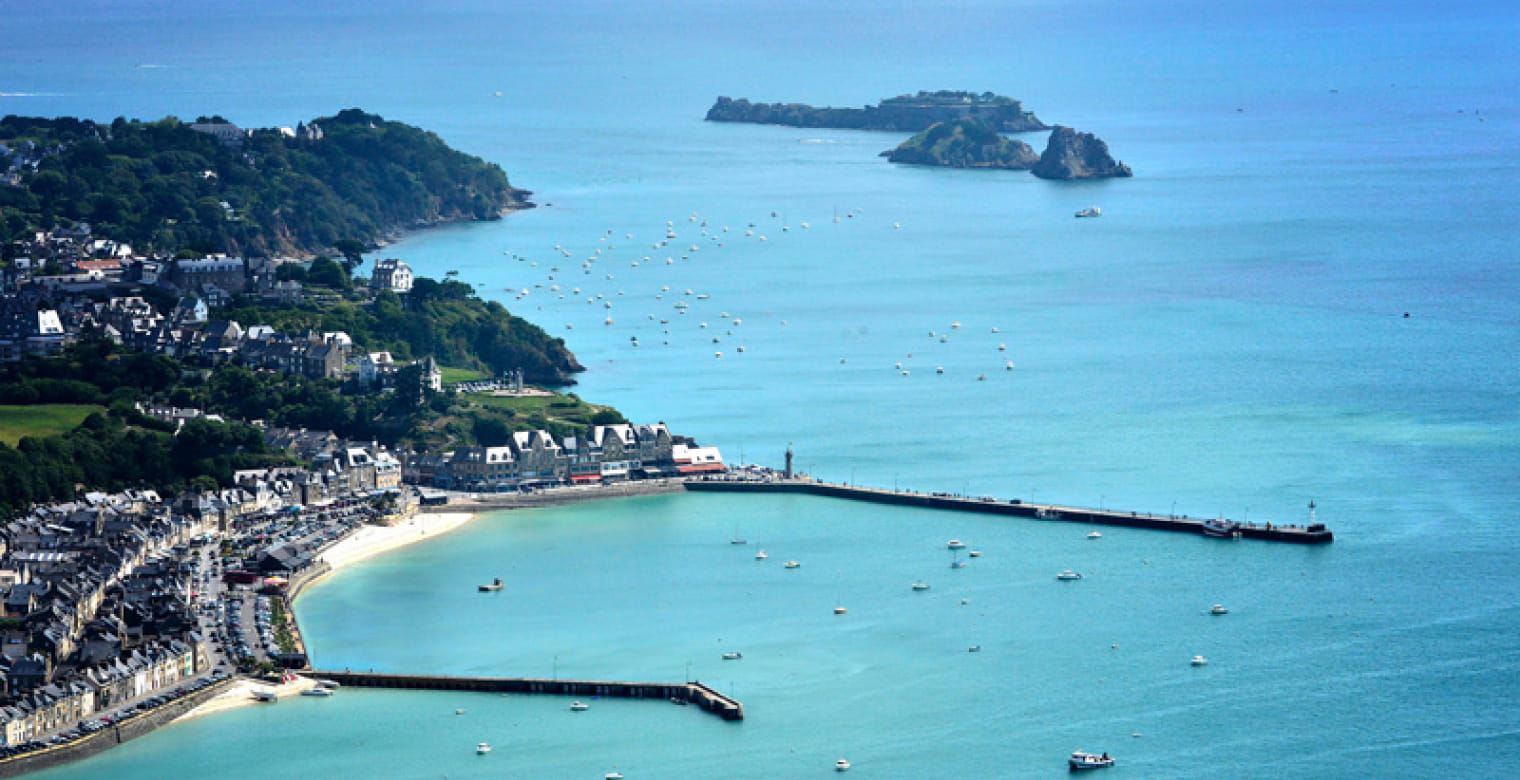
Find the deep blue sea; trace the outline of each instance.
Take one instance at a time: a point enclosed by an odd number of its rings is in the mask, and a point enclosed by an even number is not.
[[[493,223],[432,229],[385,249],[430,276],[451,271],[566,341],[588,367],[575,392],[723,448],[727,457],[776,465],[790,442],[802,470],[836,481],[1241,519],[1302,522],[1312,499],[1338,541],[1316,549],[1112,529],[1090,542],[1085,528],[787,497],[668,496],[491,515],[454,534],[361,564],[304,595],[297,609],[319,664],[379,670],[677,680],[689,674],[738,696],[749,718],[738,725],[658,702],[602,701],[575,715],[559,699],[360,691],[201,718],[38,778],[489,777],[814,777],[845,756],[863,777],[1056,777],[1073,748],[1113,753],[1122,777],[1507,777],[1520,742],[1520,249],[1519,10],[1505,2],[793,2],[335,3],[92,2],[9,6],[0,56],[0,113],[155,118],[219,113],[244,126],[291,125],[353,106],[433,129],[453,145],[500,163],[542,206]],[[899,168],[877,157],[903,134],[707,124],[700,119],[716,95],[846,106],[941,87],[1018,96],[1044,120],[1096,133],[1136,172],[1132,180],[1059,184],[1020,173]],[[958,536],[985,555],[952,571],[944,541]],[[504,577],[506,591],[481,598],[474,583]]]

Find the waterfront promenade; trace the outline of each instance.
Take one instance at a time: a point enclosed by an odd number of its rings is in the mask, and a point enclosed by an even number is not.
[[[1204,520],[1127,511],[1027,503],[1017,500],[1001,500],[990,497],[970,497],[939,493],[923,493],[862,487],[797,478],[773,478],[769,479],[713,479],[688,481],[685,488],[698,492],[777,493],[799,493],[866,502],[1010,516],[1039,520],[1150,529],[1204,535]],[[1304,544],[1322,544],[1334,541],[1332,532],[1319,523],[1307,526],[1245,523],[1232,523],[1238,538]]]

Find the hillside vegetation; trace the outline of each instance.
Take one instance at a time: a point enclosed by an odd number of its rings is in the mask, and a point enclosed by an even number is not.
[[[442,365],[481,371],[493,377],[520,368],[528,382],[553,385],[574,384],[572,373],[584,370],[560,338],[552,337],[536,325],[509,313],[500,303],[477,298],[468,284],[449,280],[439,282],[420,276],[405,300],[390,291],[381,291],[372,302],[341,300],[270,306],[249,306],[232,310],[226,316],[243,324],[267,324],[284,333],[345,331],[352,337],[357,351],[373,352],[388,351],[399,360],[408,361],[430,355]]]
[[[501,167],[451,148],[434,133],[352,108],[311,122],[323,132],[320,139],[290,137],[279,129],[252,130],[233,147],[173,117],[149,122],[119,118],[107,125],[74,118],[51,119],[9,116],[0,120],[0,156],[19,164],[19,183],[0,186],[0,242],[41,229],[87,221],[97,236],[126,241],[139,251],[225,253],[251,256],[308,255],[326,252],[342,239],[371,244],[396,231],[444,221],[494,219],[506,210],[530,206],[526,191],[514,189]]]

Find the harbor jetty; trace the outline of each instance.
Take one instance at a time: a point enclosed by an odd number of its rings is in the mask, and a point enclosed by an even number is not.
[[[400,689],[560,695],[587,698],[619,698],[650,699],[694,705],[725,720],[740,721],[744,719],[744,709],[740,702],[699,682],[665,683],[588,680],[392,674],[365,672],[314,670],[306,673],[315,678],[332,681],[344,686]]]
[[[1303,526],[1237,522],[1224,518],[1214,521],[1139,512],[1029,503],[1018,500],[881,489],[825,482],[799,477],[774,477],[761,479],[712,478],[688,481],[685,488],[697,492],[771,493],[798,493],[865,502],[1009,516],[1039,520],[1148,529],[1205,535],[1220,535],[1215,529],[1224,527],[1228,537],[1302,544],[1325,544],[1333,541],[1333,533],[1321,523],[1311,522]]]

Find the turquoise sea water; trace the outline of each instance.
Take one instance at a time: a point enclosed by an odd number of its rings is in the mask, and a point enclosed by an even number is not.
[[[1339,539],[1321,550],[1117,530],[1087,542],[1086,529],[789,497],[666,496],[489,516],[460,532],[363,564],[304,595],[297,609],[321,665],[392,670],[676,680],[689,673],[743,699],[749,719],[737,725],[657,702],[601,701],[573,716],[559,699],[354,691],[201,719],[41,777],[290,776],[343,770],[392,777],[599,777],[615,765],[629,777],[811,777],[845,755],[867,777],[1033,777],[1060,774],[1070,749],[1109,750],[1134,777],[1447,777],[1466,755],[1520,749],[1516,501],[1520,453],[1517,99],[1516,12],[1506,4],[1276,4],[1252,9],[1201,3],[720,4],[572,4],[530,9],[471,2],[417,12],[400,3],[210,7],[174,2],[127,10],[106,2],[24,9],[8,17],[0,113],[115,117],[221,113],[244,125],[291,124],[353,105],[435,129],[449,142],[498,162],[544,206],[494,223],[429,230],[387,250],[434,277],[450,269],[568,342],[589,368],[576,392],[772,465],[790,441],[802,468],[831,480],[1297,523],[1312,498]],[[1053,184],[1022,174],[897,168],[875,157],[900,135],[701,123],[716,94],[853,106],[905,91],[944,87],[989,89],[1023,98],[1042,118],[1096,132],[1137,174],[1131,181]],[[986,554],[952,572],[944,541],[958,536]],[[500,574],[508,590],[482,598],[472,585]],[[1083,582],[1056,583],[1062,568],[1082,570]],[[657,249],[669,219],[679,238]],[[1098,203],[1101,220],[1070,217]]]

